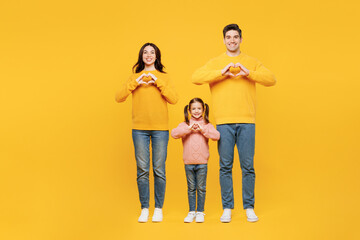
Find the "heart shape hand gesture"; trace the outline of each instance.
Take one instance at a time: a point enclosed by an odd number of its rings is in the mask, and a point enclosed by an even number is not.
[[[157,79],[157,78],[154,74],[150,73],[144,73],[140,75],[136,80],[139,84],[143,84],[147,85],[151,84],[155,84],[155,82]]]
[[[241,64],[239,63],[233,64],[235,63],[229,63],[221,72],[223,76],[237,77],[240,76],[248,76],[249,74],[249,70]]]
[[[190,130],[195,131],[202,131],[203,129],[200,124],[196,123],[192,123],[189,127]]]

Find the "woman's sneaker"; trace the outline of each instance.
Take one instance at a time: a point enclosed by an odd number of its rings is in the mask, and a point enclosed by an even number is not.
[[[204,221],[204,215],[206,215],[202,212],[198,212],[196,213],[195,222],[199,223],[203,223]]]
[[[255,222],[259,220],[255,213],[253,209],[249,208],[247,209],[246,210],[247,220],[250,222]]]
[[[190,211],[186,217],[185,216],[184,223],[190,223],[194,220],[196,213],[195,215],[195,211]]]
[[[139,218],[138,217],[138,222],[143,223],[144,223],[148,221],[149,213],[149,212],[148,208],[143,208],[141,212],[141,214]]]

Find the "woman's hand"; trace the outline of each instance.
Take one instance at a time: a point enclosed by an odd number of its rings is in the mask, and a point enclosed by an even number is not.
[[[148,77],[149,76],[153,79],[149,81],[148,80],[148,84],[156,84],[157,77],[153,74],[152,73],[148,73]]]
[[[137,83],[140,84],[149,84],[147,82],[143,81],[143,77],[146,77],[148,75],[144,73],[140,75],[136,80]]]

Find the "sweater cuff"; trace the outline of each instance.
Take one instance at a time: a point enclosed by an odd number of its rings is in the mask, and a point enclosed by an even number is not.
[[[136,80],[137,79],[132,79],[128,84],[128,89],[131,91],[135,90],[137,88],[139,84]]]
[[[157,86],[157,87],[161,89],[161,88],[165,87],[165,81],[159,78],[155,81]]]
[[[249,75],[247,76],[246,77],[252,80],[254,80],[255,76],[256,73],[254,71],[250,70],[249,71]]]

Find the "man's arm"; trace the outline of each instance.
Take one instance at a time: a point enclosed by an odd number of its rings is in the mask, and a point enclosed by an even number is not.
[[[265,67],[260,63],[259,62],[256,66],[255,72],[250,70],[248,75],[247,77],[248,79],[265,86],[272,86],[276,84],[276,79],[273,73]]]
[[[206,65],[200,68],[193,73],[192,78],[192,83],[196,84],[197,85],[207,84],[226,79],[229,76],[235,76],[229,71],[230,67],[234,67],[234,63],[230,63],[222,69],[218,69],[213,65],[212,61],[209,61]]]

